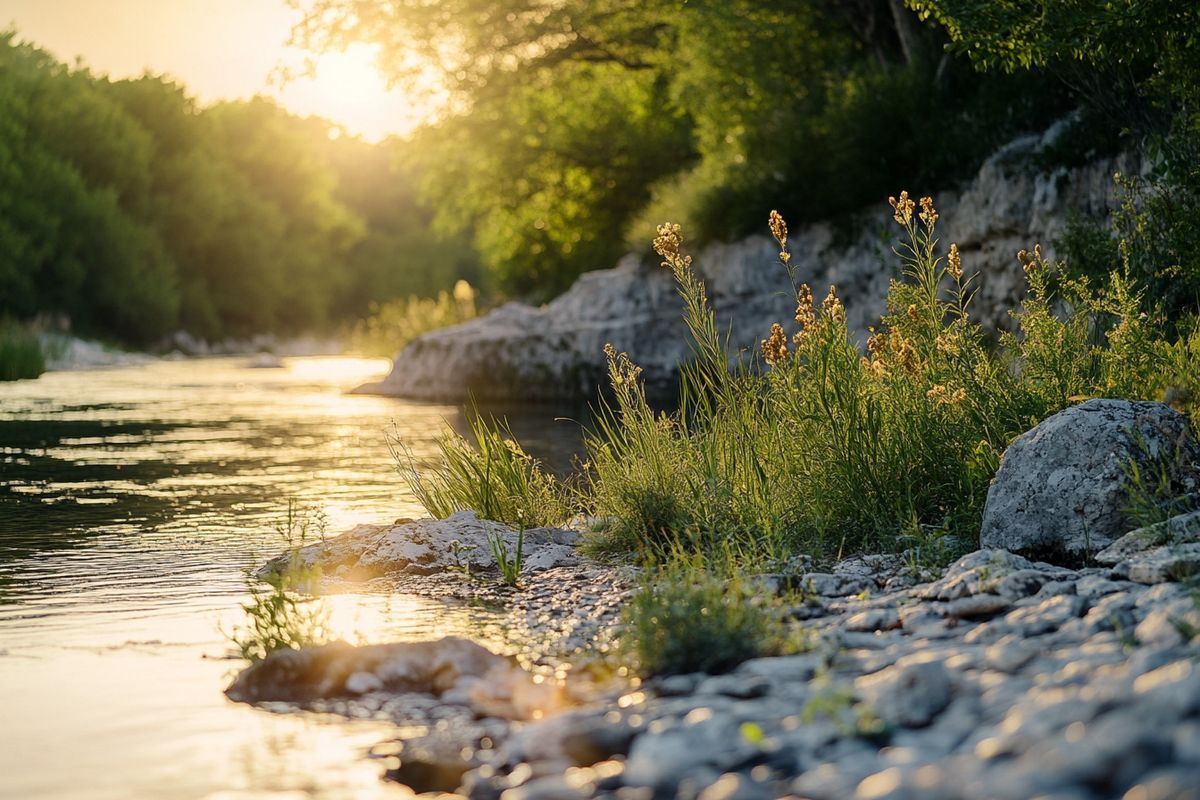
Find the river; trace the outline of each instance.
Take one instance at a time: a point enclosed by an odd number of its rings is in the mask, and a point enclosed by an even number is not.
[[[461,408],[346,394],[349,387],[380,377],[388,362],[374,358],[285,358],[282,368],[254,369],[242,358],[151,362],[122,368],[48,373],[37,380],[0,384],[0,798],[130,798],[232,800],[276,798],[394,798],[411,796],[407,790],[380,781],[382,763],[364,757],[369,747],[395,732],[391,725],[302,713],[272,713],[229,702],[221,691],[243,663],[231,656],[227,633],[239,624],[246,598],[245,570],[282,549],[276,529],[291,497],[323,510],[331,535],[359,523],[422,515],[420,508],[393,468],[384,432],[392,423],[419,461],[435,458],[434,442],[448,423],[463,427]],[[496,609],[448,605],[404,595],[345,592],[327,597],[336,630],[347,639],[369,641],[419,640],[457,632],[499,644]],[[578,425],[542,411],[509,417],[525,446],[561,469],[578,445]]]

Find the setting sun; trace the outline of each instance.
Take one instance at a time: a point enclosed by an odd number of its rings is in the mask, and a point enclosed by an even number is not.
[[[203,104],[262,95],[274,98],[295,115],[326,117],[347,133],[374,142],[391,135],[404,135],[433,116],[434,107],[426,91],[417,99],[399,87],[391,87],[376,67],[378,45],[355,43],[343,49],[316,54],[287,44],[292,29],[302,16],[284,0],[146,3],[139,0],[113,0],[101,4],[90,0],[0,0],[0,29],[13,24],[22,38],[39,43],[65,62],[79,61],[94,71],[116,78],[135,77],[145,72],[164,75],[185,85]]]
[[[270,91],[283,105],[296,113],[320,116],[335,122],[350,134],[361,136],[369,141],[377,141],[391,134],[405,134],[430,119],[434,112],[429,100],[416,98],[397,87],[390,87],[377,68],[378,46],[356,44],[343,51],[330,52],[306,58],[307,69],[289,78],[277,80]]]

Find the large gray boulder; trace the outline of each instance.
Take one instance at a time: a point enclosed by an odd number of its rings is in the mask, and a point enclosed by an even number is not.
[[[1058,412],[1018,438],[1006,449],[999,469],[989,489],[983,517],[981,546],[1029,555],[1055,563],[1074,563],[1096,554],[1134,527],[1125,510],[1128,500],[1128,471],[1131,463],[1146,473],[1155,469],[1159,460],[1168,465],[1193,464],[1200,460],[1200,452],[1186,418],[1162,403],[1098,399]]]
[[[652,392],[670,390],[691,350],[682,320],[683,306],[668,272],[649,254],[627,256],[614,268],[585,273],[565,294],[540,307],[511,302],[475,320],[420,336],[399,353],[386,380],[362,387],[359,391],[433,400],[463,401],[469,398],[516,401],[590,398],[607,381],[603,350],[606,343],[630,354]],[[1123,159],[1104,159],[1079,168],[1041,169],[1036,156],[1062,132],[1058,125],[1042,135],[1024,136],[1001,149],[959,190],[935,193],[942,221],[938,234],[944,243],[956,242],[977,290],[972,308],[983,326],[991,331],[1012,325],[1008,310],[1018,305],[1027,285],[1014,253],[1039,241],[1051,259],[1050,244],[1062,231],[1070,213],[1103,214],[1111,204],[1114,170],[1137,171]],[[848,326],[861,333],[878,321],[898,261],[890,249],[900,235],[882,199],[855,220],[855,235],[848,237],[829,223],[794,220],[788,242],[800,280],[809,283],[818,301],[833,283],[845,302]],[[729,331],[732,348],[754,350],[776,320],[789,327],[796,303],[786,271],[777,262],[778,246],[763,234],[734,243],[716,243],[693,252],[721,330]],[[764,233],[769,209],[763,208]]]

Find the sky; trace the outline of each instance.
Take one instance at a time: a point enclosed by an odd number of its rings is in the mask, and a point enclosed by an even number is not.
[[[263,94],[276,98],[283,106],[300,115],[321,115],[341,124],[348,132],[375,142],[391,133],[405,134],[429,115],[428,108],[410,102],[401,89],[390,90],[373,65],[374,51],[366,45],[356,45],[347,51],[318,55],[316,79],[298,78],[282,86],[270,79],[279,66],[299,67],[307,53],[285,46],[297,13],[283,0],[0,0],[0,30],[14,26],[20,36],[70,64],[79,57],[91,70],[118,78],[164,73],[182,83],[202,104]]]

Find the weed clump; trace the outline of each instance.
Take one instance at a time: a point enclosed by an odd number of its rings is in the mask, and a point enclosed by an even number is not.
[[[37,336],[15,323],[0,319],[0,381],[7,381],[38,378],[46,369],[45,356]]]
[[[696,672],[717,673],[728,671],[747,659],[783,652],[789,646],[786,627],[779,606],[757,595],[747,583],[736,577],[731,578],[705,567],[700,560],[682,554],[652,573],[623,609],[620,642],[641,675],[648,677]]]
[[[423,468],[394,431],[389,437],[389,446],[398,471],[429,514],[442,519],[460,511],[473,510],[484,518],[506,524],[512,527],[529,525],[537,527],[561,524],[570,516],[564,489],[555,478],[544,470],[539,462],[523,450],[504,421],[486,420],[477,412],[470,417],[471,443],[451,431],[438,440],[441,465]]]
[[[283,568],[268,574],[260,583],[248,570],[245,582],[252,599],[241,606],[246,616],[246,624],[229,632],[229,638],[242,658],[256,662],[279,649],[297,649],[326,642],[329,638],[329,611],[317,596],[322,572],[319,563],[307,563],[300,550],[314,538],[324,539],[326,521],[321,513],[301,506],[294,500],[289,500],[286,517],[275,529],[287,544],[287,560]]]

